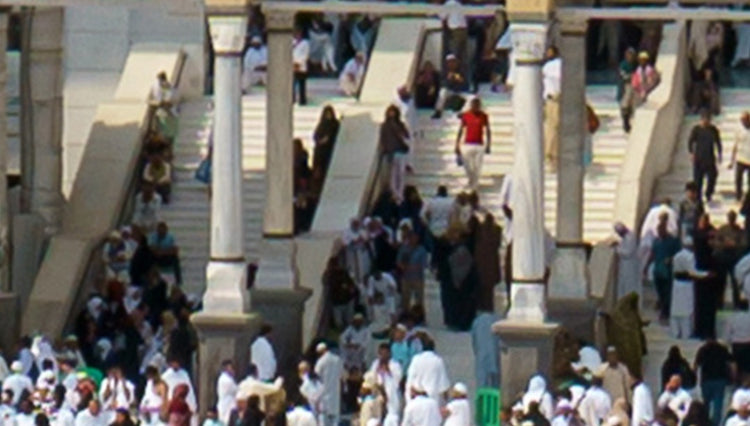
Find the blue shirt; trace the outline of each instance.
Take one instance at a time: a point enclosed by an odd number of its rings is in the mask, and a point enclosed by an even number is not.
[[[175,248],[175,241],[173,236],[169,233],[165,234],[161,239],[155,231],[149,236],[149,240],[148,242],[150,247],[161,250]]]

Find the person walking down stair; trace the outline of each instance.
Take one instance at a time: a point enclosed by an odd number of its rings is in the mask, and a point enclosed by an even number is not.
[[[461,123],[456,140],[455,149],[458,163],[464,165],[468,180],[468,187],[473,190],[477,190],[483,162],[483,156],[490,153],[491,139],[491,134],[488,117],[481,107],[481,102],[479,98],[473,98],[470,105],[470,110],[460,115]],[[463,135],[463,145],[460,143]]]
[[[710,202],[715,189],[716,181],[718,173],[717,164],[720,164],[722,159],[722,146],[720,133],[717,127],[711,123],[711,115],[709,111],[705,110],[701,112],[701,122],[693,128],[688,139],[688,148],[691,158],[693,169],[694,180],[698,187],[699,195],[703,190],[704,177],[708,180],[705,194],[707,202]]]
[[[735,195],[737,200],[740,201],[743,195],[743,179],[747,173],[748,186],[750,190],[750,112],[746,111],[741,114],[740,121],[741,125],[736,134],[735,141],[731,156],[731,161],[729,165],[729,169],[735,168]]]

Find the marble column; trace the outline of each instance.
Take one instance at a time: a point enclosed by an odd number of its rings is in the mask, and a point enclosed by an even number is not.
[[[511,205],[513,212],[513,274],[511,290],[511,307],[506,318],[494,324],[493,331],[499,334],[504,344],[504,349],[501,353],[501,390],[504,400],[511,400],[518,392],[523,391],[529,376],[539,373],[550,377],[554,347],[554,338],[559,329],[558,324],[546,322],[544,243],[544,213],[543,196],[544,190],[541,69],[546,43],[547,25],[542,23],[514,22],[510,26],[516,65],[516,79],[512,96],[515,142]],[[524,6],[521,0],[516,0],[515,6]]]
[[[586,105],[586,35],[587,23],[586,19],[574,20],[565,20],[559,22],[562,65],[560,123],[560,142],[558,160],[558,189],[556,221],[557,252],[552,267],[548,294],[551,299],[586,299],[588,295],[588,287],[586,250],[583,239],[584,185],[584,143],[588,135]]]
[[[266,197],[264,209],[263,232],[265,238],[292,238],[294,229],[293,200],[293,90],[292,34],[294,22],[294,14],[290,12],[269,11],[266,15],[267,43],[268,55],[266,105]]]
[[[34,9],[32,13],[29,73],[29,86],[31,103],[30,134],[24,135],[31,140],[22,140],[22,154],[28,158],[22,164],[30,166],[31,170],[22,170],[22,174],[27,174],[31,179],[23,180],[29,184],[24,189],[22,196],[29,211],[43,217],[47,234],[55,233],[59,228],[64,199],[61,191],[62,179],[62,157],[63,73],[63,56],[64,9],[60,7],[43,7]]]
[[[210,236],[210,258],[206,271],[206,290],[203,297],[203,310],[193,315],[191,320],[199,335],[198,371],[199,406],[203,417],[207,408],[216,401],[215,386],[222,359],[233,359],[239,370],[248,365],[248,352],[249,344],[258,327],[259,317],[250,313],[250,298],[247,289],[247,265],[244,258],[242,208],[242,137],[241,104],[241,59],[247,23],[247,16],[210,16],[209,28],[215,54],[214,73],[214,94],[213,167]]]
[[[542,323],[545,318],[545,293],[544,278],[545,272],[544,251],[544,195],[542,91],[541,68],[546,44],[547,26],[543,24],[515,23],[511,25],[513,48],[516,65],[515,83],[512,95],[512,105],[514,113],[514,163],[512,171],[513,181],[511,204],[513,211],[513,277],[511,291],[511,308],[508,314],[508,319]]]

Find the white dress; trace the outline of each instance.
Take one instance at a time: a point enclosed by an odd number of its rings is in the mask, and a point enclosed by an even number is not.
[[[639,301],[642,300],[642,286],[640,268],[640,260],[638,256],[638,246],[636,236],[632,231],[628,231],[621,239],[617,246],[616,251],[618,255],[618,264],[617,297],[618,300],[629,293],[634,292],[639,295]]]
[[[320,403],[320,409],[321,413],[334,416],[340,415],[341,385],[341,381],[343,374],[343,364],[340,358],[331,352],[327,352],[317,360],[315,367],[315,371],[321,379],[323,386],[323,391]]]
[[[406,388],[407,400],[411,399],[411,389],[415,388],[424,390],[430,398],[440,402],[441,395],[448,390],[451,384],[443,359],[432,351],[423,351],[413,357],[408,369],[405,390]]]
[[[233,376],[225,371],[221,373],[217,381],[217,412],[219,420],[225,425],[229,424],[229,419],[232,411],[236,406],[237,384]]]
[[[263,336],[258,336],[252,344],[250,350],[251,362],[257,367],[258,377],[261,380],[266,381],[271,380],[276,376],[277,362],[274,350],[271,344],[267,338]]]

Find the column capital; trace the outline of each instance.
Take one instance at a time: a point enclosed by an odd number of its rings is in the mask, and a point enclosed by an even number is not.
[[[558,17],[558,23],[561,35],[564,36],[585,36],[588,26],[588,19],[583,17],[566,16],[564,17]]]
[[[544,59],[546,44],[548,27],[546,24],[518,23],[512,23],[510,27],[513,52],[516,63],[521,64],[540,64]]]
[[[292,31],[295,23],[295,14],[293,11],[279,10],[264,10],[266,29],[271,32],[278,31]]]
[[[244,47],[247,28],[247,16],[241,15],[235,16],[210,16],[208,19],[211,38],[214,50],[217,55],[230,55],[241,54]]]
[[[554,8],[555,0],[507,0],[506,5],[507,14],[511,21],[520,21],[543,22],[548,20]]]

